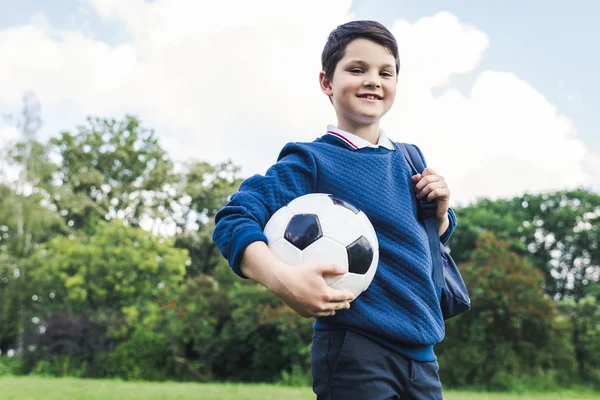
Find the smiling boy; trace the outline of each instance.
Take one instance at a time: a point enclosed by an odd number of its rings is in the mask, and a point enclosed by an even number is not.
[[[444,337],[444,322],[439,302],[439,292],[434,284],[431,257],[427,235],[422,222],[417,217],[416,198],[436,199],[440,239],[444,243],[448,240],[456,224],[454,213],[448,208],[450,192],[443,178],[430,168],[414,176],[397,144],[391,141],[380,127],[380,121],[393,105],[400,65],[396,40],[384,26],[374,21],[355,21],[340,26],[331,32],[322,54],[322,70],[319,76],[321,90],[329,97],[337,116],[337,126],[328,126],[327,133],[312,142],[286,144],[275,163],[264,175],[256,175],[245,180],[226,206],[217,213],[213,238],[235,272],[242,277],[254,279],[268,288],[301,316],[316,317],[311,356],[313,387],[318,399],[442,399],[442,390],[433,346]],[[349,305],[353,294],[327,287],[323,274],[344,274],[345,270],[337,265],[315,264],[295,266],[284,265],[270,251],[262,230],[272,214],[293,199],[309,193],[329,193],[354,205],[365,212],[377,232],[380,255],[377,272],[369,288]]]

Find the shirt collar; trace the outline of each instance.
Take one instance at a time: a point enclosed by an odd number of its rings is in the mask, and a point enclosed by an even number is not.
[[[396,150],[389,139],[383,129],[379,129],[379,138],[377,144],[373,144],[363,139],[358,136],[348,132],[339,129],[333,125],[327,125],[327,134],[332,135],[342,140],[350,147],[354,150],[358,150],[366,147],[370,147],[374,148],[383,147],[394,152]]]

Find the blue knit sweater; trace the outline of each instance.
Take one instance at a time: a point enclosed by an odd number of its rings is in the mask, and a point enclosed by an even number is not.
[[[310,143],[290,143],[283,148],[276,163],[263,175],[255,175],[245,180],[226,206],[217,213],[213,239],[229,262],[234,272],[244,277],[240,270],[240,262],[246,246],[255,241],[268,242],[262,231],[272,214],[295,198],[308,193],[328,193],[347,201],[359,208],[368,216],[376,231],[380,248],[378,270],[370,286],[351,305],[349,310],[338,311],[334,317],[317,318],[314,329],[333,329],[348,328],[369,337],[409,358],[420,361],[435,361],[433,345],[441,341],[444,335],[444,322],[439,303],[439,293],[433,282],[431,258],[427,235],[423,223],[417,219],[416,198],[411,180],[412,172],[401,151],[396,146],[396,151],[368,147],[357,150],[350,149],[344,142],[331,135],[326,135]],[[440,239],[444,243],[448,240],[456,224],[454,213],[449,210],[450,226]]]

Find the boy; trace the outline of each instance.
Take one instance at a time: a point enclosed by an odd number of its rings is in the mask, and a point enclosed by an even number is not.
[[[395,37],[382,25],[373,21],[355,21],[340,26],[331,32],[322,54],[321,88],[334,106],[338,121],[337,126],[329,126],[326,134],[310,143],[290,143],[283,148],[276,163],[262,176],[256,175],[247,179],[217,216],[213,238],[237,275],[256,280],[268,288],[301,316],[316,318],[311,354],[314,390],[318,399],[442,399],[442,391],[433,345],[441,341],[444,335],[444,323],[439,302],[439,293],[433,282],[431,257],[426,230],[417,217],[416,198],[436,199],[440,239],[445,244],[456,224],[454,214],[448,207],[450,192],[443,178],[429,168],[414,177],[402,152],[379,128],[379,120],[391,107],[395,98],[399,59]],[[272,214],[291,200],[307,193],[329,193],[349,202],[365,212],[376,229],[380,248],[380,258],[377,273],[368,289],[350,305],[352,294],[327,287],[323,274],[342,274],[346,272],[340,266],[321,264],[295,266],[283,265],[268,249],[262,230]]]

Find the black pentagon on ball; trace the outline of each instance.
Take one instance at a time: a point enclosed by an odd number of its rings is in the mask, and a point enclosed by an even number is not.
[[[365,274],[371,265],[373,258],[374,251],[369,241],[363,236],[362,236],[347,247],[348,260],[350,273],[361,274]]]
[[[357,214],[361,211],[359,210],[351,204],[345,201],[335,197],[331,195],[329,195],[329,196],[335,205],[338,205],[346,208],[352,211],[353,213]]]
[[[323,236],[322,230],[317,215],[312,214],[297,214],[292,217],[285,230],[284,238],[300,250],[303,250],[311,244]]]

